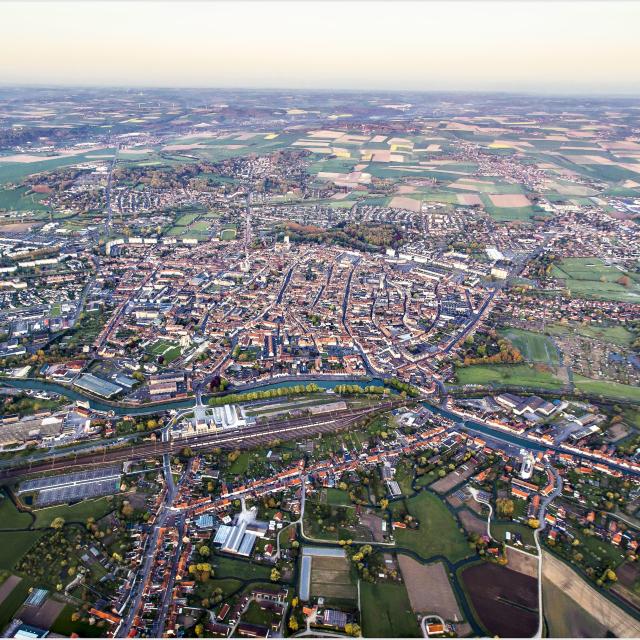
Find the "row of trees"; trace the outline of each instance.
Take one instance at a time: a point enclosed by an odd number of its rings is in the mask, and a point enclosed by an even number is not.
[[[344,395],[364,394],[381,395],[389,392],[382,387],[371,385],[364,387],[357,384],[342,384],[337,386],[333,389],[337,394]]]
[[[258,390],[242,393],[235,393],[217,397],[210,398],[207,403],[211,406],[219,406],[229,404],[282,397],[289,395],[298,395],[308,393],[316,393],[320,391],[320,387],[316,383],[311,383],[306,385],[297,385],[289,387],[280,387],[275,389],[263,390]]]
[[[384,379],[384,385],[393,389],[410,397],[415,398],[420,396],[420,391],[415,387],[408,383],[402,381],[394,377]]]

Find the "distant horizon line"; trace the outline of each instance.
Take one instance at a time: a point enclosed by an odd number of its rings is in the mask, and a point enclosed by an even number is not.
[[[250,86],[182,85],[158,85],[71,83],[46,83],[36,82],[22,83],[8,82],[0,80],[0,89],[10,88],[23,89],[31,88],[38,89],[100,89],[123,90],[146,90],[157,91],[161,90],[214,91],[242,91],[332,93],[379,94],[383,93],[394,94],[408,93],[413,94],[467,94],[519,96],[589,98],[619,98],[640,99],[640,88],[632,90],[607,91],[567,90],[563,92],[552,89],[466,89],[462,88],[452,89],[368,88],[352,89],[346,88],[277,86],[271,87]]]

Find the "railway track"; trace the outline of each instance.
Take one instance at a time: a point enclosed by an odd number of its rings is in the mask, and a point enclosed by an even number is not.
[[[386,402],[371,408],[329,413],[315,418],[300,418],[292,420],[284,420],[232,430],[227,430],[199,436],[175,438],[166,442],[158,441],[140,444],[124,448],[106,448],[101,452],[92,452],[87,454],[64,457],[53,457],[51,462],[31,464],[27,461],[19,461],[20,465],[0,471],[0,484],[30,475],[54,471],[65,471],[76,470],[87,467],[139,460],[177,453],[186,447],[195,450],[218,448],[227,449],[248,448],[265,444],[277,439],[285,440],[339,431],[346,428],[358,420],[374,413],[391,409],[398,403],[394,402]]]

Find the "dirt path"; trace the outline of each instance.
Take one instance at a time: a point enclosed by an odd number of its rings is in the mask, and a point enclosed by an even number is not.
[[[610,601],[585,582],[579,575],[564,563],[545,550],[543,554],[543,575],[564,593],[598,620],[618,637],[640,637],[640,623]]]

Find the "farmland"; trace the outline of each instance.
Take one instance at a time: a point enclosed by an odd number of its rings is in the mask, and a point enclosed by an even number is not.
[[[441,562],[423,565],[412,558],[399,554],[398,559],[404,581],[406,586],[413,611],[417,613],[434,614],[440,615],[445,621],[458,621],[462,618],[459,607],[448,577],[445,565]]]
[[[626,302],[640,302],[640,277],[636,274],[625,272],[615,267],[604,264],[601,260],[594,258],[566,258],[554,266],[551,275],[563,282],[565,288],[569,290],[572,296]]]
[[[474,565],[464,569],[461,573],[462,581],[480,621],[490,634],[508,637],[531,637],[535,632],[538,625],[537,602],[537,583],[535,579],[497,564],[486,563]]]
[[[328,557],[318,556],[313,558],[311,573],[311,595],[315,597],[324,597],[328,599],[348,600],[352,600],[356,598],[356,589],[351,579],[349,562],[346,558],[340,557]]]
[[[381,638],[390,637],[421,637],[420,629],[410,603],[406,588],[403,584],[389,583],[375,583],[361,582],[362,627],[364,636]]]

